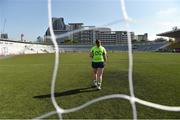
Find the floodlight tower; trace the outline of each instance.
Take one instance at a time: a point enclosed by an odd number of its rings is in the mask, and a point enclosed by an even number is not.
[[[5,31],[6,19],[5,17],[2,30],[2,33],[6,32]]]

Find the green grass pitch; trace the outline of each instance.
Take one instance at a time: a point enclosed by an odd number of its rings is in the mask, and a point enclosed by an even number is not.
[[[6,59],[0,59],[0,118],[3,119],[14,118],[18,119],[27,118],[34,118],[51,111],[55,110],[51,102],[50,95],[50,91],[52,71],[54,60],[54,54],[42,54],[40,55],[33,55],[17,56]],[[108,54],[108,62],[105,69],[102,88],[102,91],[96,91],[96,89],[90,88],[92,78],[91,77],[91,62],[88,53],[64,53],[60,55],[60,71],[59,69],[56,85],[56,99],[61,107],[66,109],[78,106],[97,97],[113,94],[125,94],[129,95],[128,78],[128,57],[127,52],[116,52]],[[135,94],[138,98],[160,104],[172,106],[180,106],[180,54],[144,52],[134,52],[134,74],[133,72]],[[81,119],[90,118],[101,119],[105,118],[109,119],[132,118],[132,110],[129,101],[118,99],[111,99],[96,103],[82,110],[76,112],[62,115],[64,119],[77,118]],[[143,106],[137,103],[137,108],[138,118],[152,119],[153,118],[157,119],[161,118],[166,119],[180,119],[180,112],[171,112],[163,111]],[[48,118],[58,118],[54,115]]]

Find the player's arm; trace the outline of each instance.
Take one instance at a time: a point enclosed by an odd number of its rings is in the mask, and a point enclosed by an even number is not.
[[[89,55],[92,59],[93,57],[93,48],[91,48]]]
[[[105,62],[107,62],[107,53],[105,49],[104,48],[103,57]]]
[[[106,52],[103,56],[105,62],[107,62],[107,54]]]
[[[92,50],[89,54],[89,55],[92,59],[93,56],[93,54]]]

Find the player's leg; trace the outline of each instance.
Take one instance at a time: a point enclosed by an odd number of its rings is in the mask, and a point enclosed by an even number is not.
[[[98,84],[98,87],[96,88],[101,89],[102,80],[104,68],[98,68],[97,73],[97,78],[98,82],[97,80]]]
[[[98,71],[96,64],[97,63],[92,63],[92,67],[93,71],[92,74],[93,72],[93,83],[96,87],[97,85],[97,69]]]
[[[97,85],[97,68],[93,68],[93,82],[96,87]]]

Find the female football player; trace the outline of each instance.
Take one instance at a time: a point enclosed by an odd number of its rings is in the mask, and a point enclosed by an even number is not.
[[[96,45],[91,48],[90,52],[90,56],[92,59],[93,76],[93,82],[95,86],[96,86],[98,90],[101,90],[102,78],[105,65],[105,64],[107,60],[107,53],[105,48],[101,45],[101,41],[100,40],[96,40]]]

